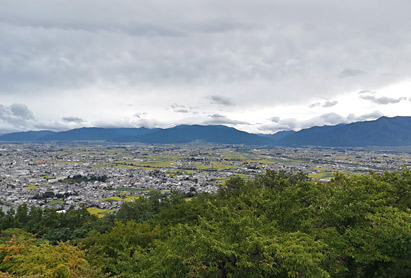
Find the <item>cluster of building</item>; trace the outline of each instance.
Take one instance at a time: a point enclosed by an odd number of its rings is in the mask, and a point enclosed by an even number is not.
[[[154,190],[166,194],[173,191],[180,191],[190,197],[198,193],[216,193],[227,178],[238,175],[244,178],[251,178],[267,169],[291,171],[291,172],[302,171],[312,176],[319,175],[323,168],[328,171],[365,172],[372,170],[378,172],[386,170],[398,170],[411,164],[411,157],[409,153],[401,151],[395,152],[380,152],[350,149],[276,148],[267,149],[261,148],[257,149],[241,146],[234,147],[209,145],[154,146],[146,145],[101,145],[85,143],[81,144],[0,144],[0,203],[16,206],[25,203],[31,206],[64,210],[85,206],[106,209],[118,209],[124,202],[147,196]],[[317,178],[322,182],[328,179]]]

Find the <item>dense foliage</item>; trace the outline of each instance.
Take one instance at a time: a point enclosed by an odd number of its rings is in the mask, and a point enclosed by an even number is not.
[[[181,194],[166,195],[154,192],[152,197],[125,204],[115,215],[109,215],[101,219],[90,215],[85,209],[69,211],[64,213],[20,206],[16,212],[0,213],[0,277],[103,277],[107,276],[130,277],[334,277],[411,277],[411,171],[405,170],[399,172],[364,175],[348,175],[337,173],[331,183],[308,182],[305,175],[271,171],[251,181],[235,178],[228,181],[217,194],[201,194],[187,202]]]

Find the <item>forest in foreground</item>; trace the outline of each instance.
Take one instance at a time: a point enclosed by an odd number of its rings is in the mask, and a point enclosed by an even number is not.
[[[381,174],[349,175],[339,173],[328,183],[310,182],[303,173],[294,174],[283,172],[270,171],[249,181],[238,178],[229,179],[217,194],[199,194],[188,201],[179,193],[170,194],[152,193],[151,197],[124,204],[119,211],[101,218],[89,214],[86,209],[72,210],[62,214],[50,209],[29,208],[24,205],[5,213],[0,210],[0,278],[13,277],[148,277],[152,278],[177,277],[339,277],[411,277],[411,170]]]

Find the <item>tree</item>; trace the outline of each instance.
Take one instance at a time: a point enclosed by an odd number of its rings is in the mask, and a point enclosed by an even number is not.
[[[3,241],[0,245],[0,271],[6,272],[11,275],[20,277],[26,275],[38,275],[43,278],[55,278],[96,277],[107,277],[99,269],[91,267],[85,259],[83,251],[72,245],[68,242],[65,243],[61,242],[54,246],[47,243],[39,243],[32,235],[17,229],[5,231],[4,235],[6,238],[8,234],[12,233],[10,240]],[[0,274],[6,276],[6,274]]]
[[[102,268],[104,271],[119,275],[121,277],[130,277],[141,270],[142,265],[141,261],[145,254],[149,250],[153,247],[154,241],[159,235],[159,227],[153,227],[147,223],[137,223],[134,220],[124,223],[117,221],[113,229],[108,233],[90,236],[84,243],[83,248],[88,249],[87,256],[88,260],[95,265]]]

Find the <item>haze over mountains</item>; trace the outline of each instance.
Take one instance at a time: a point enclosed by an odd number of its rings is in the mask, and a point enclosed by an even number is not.
[[[280,146],[317,146],[340,147],[387,146],[411,146],[411,117],[382,117],[374,121],[358,122],[333,126],[314,127],[296,132],[290,131],[279,132],[275,134],[267,135],[252,134],[229,127],[220,125],[203,126],[199,125],[182,125],[166,129],[130,128],[81,128],[61,132],[45,131],[33,131],[5,134],[0,136],[0,141],[15,142],[51,142],[92,141],[137,142],[151,144],[175,144],[188,143],[196,141],[207,143],[232,144]]]

